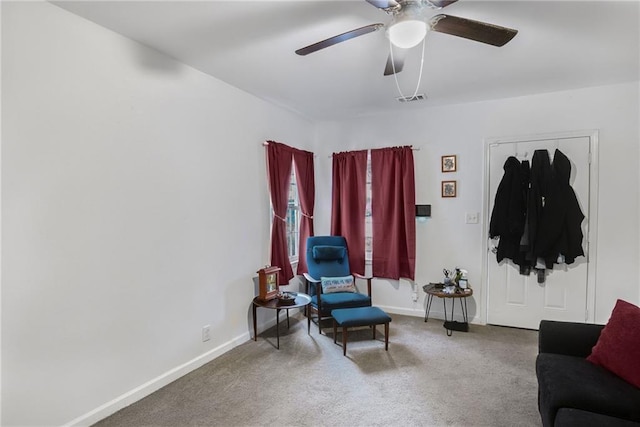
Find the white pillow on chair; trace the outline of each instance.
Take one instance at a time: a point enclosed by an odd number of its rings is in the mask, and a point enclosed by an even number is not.
[[[355,287],[353,276],[349,276],[339,277],[321,277],[322,292],[325,293],[349,292],[353,293],[357,292],[356,285]]]

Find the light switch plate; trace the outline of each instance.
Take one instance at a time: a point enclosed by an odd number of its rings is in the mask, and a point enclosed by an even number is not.
[[[478,221],[479,214],[476,212],[467,212],[465,217],[467,225],[468,224],[477,224],[479,220]]]

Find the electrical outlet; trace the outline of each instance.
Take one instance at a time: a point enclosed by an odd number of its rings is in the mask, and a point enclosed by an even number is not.
[[[205,342],[210,340],[210,325],[204,325],[202,329],[202,342]]]
[[[477,224],[478,222],[478,218],[479,214],[476,212],[467,212],[466,215],[465,219],[467,224]]]
[[[417,291],[413,291],[412,296],[413,301],[416,302],[418,301],[418,295]]]

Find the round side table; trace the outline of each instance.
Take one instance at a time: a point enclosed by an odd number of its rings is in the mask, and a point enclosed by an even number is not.
[[[308,294],[297,292],[293,304],[282,304],[278,298],[265,301],[258,298],[260,297],[255,297],[252,302],[253,325],[254,333],[254,341],[257,341],[257,324],[256,313],[257,307],[259,307],[276,310],[276,323],[277,343],[277,347],[279,350],[279,314],[281,310],[286,310],[287,314],[287,327],[289,327],[289,310],[295,308],[305,307],[305,314],[307,315],[308,333],[310,333],[310,318],[309,313],[306,312],[307,308],[311,301],[311,297]]]
[[[473,295],[473,291],[471,288],[463,289],[455,287],[453,292],[446,291],[444,285],[439,283],[430,283],[423,286],[423,290],[428,296],[425,313],[425,317],[424,321],[427,322],[432,302],[434,296],[442,299],[443,301],[445,321],[444,326],[447,332],[447,336],[451,336],[454,329],[453,326],[455,323],[455,330],[468,331],[468,320],[467,297]],[[454,324],[454,314],[455,300],[460,298],[460,303],[463,319],[463,323],[455,322]],[[447,299],[451,299],[451,319],[449,320],[447,315],[446,302]]]

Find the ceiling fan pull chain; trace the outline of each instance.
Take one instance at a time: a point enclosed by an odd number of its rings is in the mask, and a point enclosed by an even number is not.
[[[410,100],[416,97],[421,83],[422,73],[423,75],[424,58],[426,39],[426,35],[422,41],[422,46],[421,61],[419,75],[417,84],[414,92],[411,98],[407,98],[403,93],[399,85],[399,84],[395,67],[395,62],[393,54],[393,44],[389,40],[390,48],[390,52],[394,78],[398,92],[402,98]]]

